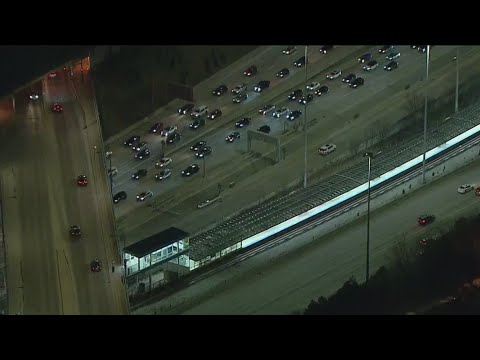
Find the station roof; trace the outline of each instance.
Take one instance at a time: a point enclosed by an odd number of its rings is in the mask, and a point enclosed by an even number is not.
[[[146,238],[129,246],[125,248],[125,252],[138,258],[140,258],[151,253],[155,251],[163,248],[176,242],[184,239],[189,236],[189,233],[183,231],[175,227],[170,227],[170,228]]]

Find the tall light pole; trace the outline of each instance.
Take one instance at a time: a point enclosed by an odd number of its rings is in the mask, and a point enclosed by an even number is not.
[[[425,95],[424,118],[424,127],[423,150],[423,159],[422,170],[423,184],[427,183],[426,182],[426,176],[425,172],[426,158],[427,144],[426,146],[427,134],[427,115],[428,95],[428,91],[429,69],[430,46],[430,45],[427,45],[426,56],[426,74]]]
[[[304,84],[305,92],[305,96],[304,117],[304,188],[307,188],[307,103],[306,99],[307,93],[307,76],[308,60],[307,55],[308,47],[309,46],[305,45],[305,86]]]
[[[370,194],[371,172],[371,158],[373,157],[373,153],[371,152],[366,152],[363,156],[368,158],[368,180],[367,201],[367,232],[366,253],[366,282],[370,281],[369,280],[369,258],[370,236]]]
[[[459,87],[459,46],[457,46],[456,66],[456,82],[455,101],[455,113],[458,112],[458,105]]]
[[[203,178],[207,177],[206,176],[206,162],[205,164],[206,157],[204,153],[203,160]]]

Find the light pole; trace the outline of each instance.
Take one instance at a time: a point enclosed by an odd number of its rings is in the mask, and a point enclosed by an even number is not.
[[[430,46],[430,45],[427,45],[426,56],[426,74],[425,95],[424,118],[424,125],[423,148],[423,159],[422,170],[423,184],[427,183],[426,182],[426,176],[425,172],[426,158],[427,144],[426,146],[427,134],[427,115],[428,95],[428,91],[429,69]]]
[[[458,112],[458,105],[459,87],[459,46],[457,46],[456,66],[456,82],[455,101],[455,113]]]
[[[305,87],[304,85],[305,91],[305,96],[304,117],[304,188],[307,188],[307,97],[307,76],[308,60],[307,55],[308,47],[306,44],[305,49]]]
[[[203,159],[203,178],[207,177],[206,176],[206,164],[205,159],[206,161],[206,157],[204,154]]]

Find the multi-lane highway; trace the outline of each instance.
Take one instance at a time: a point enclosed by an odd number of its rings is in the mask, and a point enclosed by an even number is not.
[[[120,259],[114,237],[113,220],[109,206],[110,196],[108,190],[98,127],[88,91],[89,85],[87,75],[83,84],[77,72],[74,77],[80,94],[86,94],[81,106],[67,74],[60,70],[57,76],[32,85],[32,89],[40,97],[36,100],[29,99],[30,88],[15,94],[15,107],[0,125],[2,156],[0,160],[3,214],[7,261],[9,314],[128,314],[128,304],[121,274]],[[69,235],[70,225],[80,225],[83,235],[79,238]],[[87,175],[89,183],[85,188],[77,186],[76,179],[79,174]],[[101,272],[92,272],[91,263],[95,258],[100,260],[102,267]],[[65,110],[60,113],[51,112],[52,102],[60,102]],[[112,274],[112,265],[116,268]]]
[[[304,309],[312,299],[330,295],[353,275],[361,283],[365,276],[365,220],[363,217],[354,223],[344,227],[329,235],[310,241],[316,236],[315,228],[285,243],[214,275],[156,304],[139,309],[135,313],[141,314],[169,312],[174,314],[176,309],[168,310],[169,302],[175,296],[178,303],[183,303],[183,307],[179,307],[177,313],[188,314],[287,314]],[[460,184],[478,182],[480,162],[476,161],[430,184],[395,202],[372,213],[371,219],[370,254],[371,274],[381,266],[390,262],[394,257],[395,248],[400,241],[406,241],[408,246],[413,249],[412,256],[418,251],[418,240],[424,236],[443,231],[454,223],[455,219],[463,215],[471,216],[480,212],[480,198],[473,193],[460,194],[456,191]],[[434,223],[422,228],[416,223],[417,216],[424,213],[433,214],[438,218]],[[307,245],[291,250],[297,244],[302,242]]]

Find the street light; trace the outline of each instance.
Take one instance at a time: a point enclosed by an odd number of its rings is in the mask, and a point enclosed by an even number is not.
[[[428,91],[429,69],[430,47],[430,45],[427,45],[426,56],[426,78],[425,95],[424,118],[424,127],[423,150],[423,157],[422,170],[423,184],[427,183],[426,182],[425,174],[426,156],[427,147],[426,143],[427,137],[427,113],[428,95]]]
[[[307,97],[307,81],[308,75],[307,71],[308,65],[308,59],[307,55],[308,47],[306,44],[305,49],[305,97],[304,118],[304,188],[307,188],[307,102],[308,104]]]
[[[455,58],[456,62],[456,83],[455,102],[455,113],[458,112],[458,104],[459,86],[459,46],[457,46],[457,54]]]

